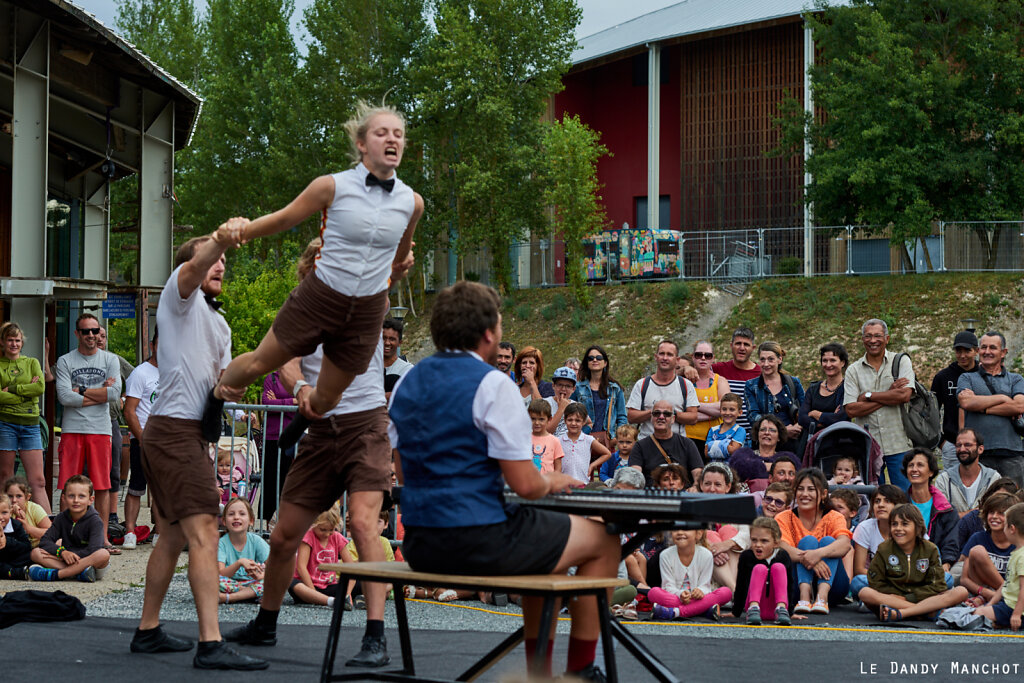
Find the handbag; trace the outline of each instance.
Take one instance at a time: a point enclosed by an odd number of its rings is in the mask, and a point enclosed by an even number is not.
[[[1019,436],[1024,437],[1024,415],[1019,414],[1012,417],[1007,417],[1015,433]],[[979,373],[993,396],[999,393],[994,388],[990,377],[986,372],[985,374]]]

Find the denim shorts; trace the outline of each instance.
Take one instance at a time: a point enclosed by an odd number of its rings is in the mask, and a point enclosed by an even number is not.
[[[0,420],[0,451],[11,451],[42,450],[42,445],[40,429],[38,424],[28,425],[20,425]]]

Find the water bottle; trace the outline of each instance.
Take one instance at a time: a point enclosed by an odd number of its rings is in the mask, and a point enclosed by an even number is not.
[[[243,480],[238,482],[238,497],[244,499],[246,498],[247,486],[246,482]]]

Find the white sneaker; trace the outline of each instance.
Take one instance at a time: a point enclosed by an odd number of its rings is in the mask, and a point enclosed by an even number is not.
[[[154,546],[156,545],[159,537],[159,533],[154,533],[151,537],[151,545]]]
[[[124,535],[123,539],[123,543],[122,547],[125,549],[135,549],[137,546],[137,537],[133,532],[129,532]]]
[[[107,566],[102,568],[95,568],[96,576],[96,581],[102,580],[105,575],[107,571]]]

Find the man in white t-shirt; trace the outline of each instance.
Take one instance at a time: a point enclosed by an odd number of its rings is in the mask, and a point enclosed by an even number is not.
[[[202,422],[207,397],[230,360],[231,334],[215,297],[221,293],[225,266],[224,251],[238,246],[246,219],[232,218],[210,235],[191,239],[176,250],[175,266],[161,293],[156,319],[164,338],[159,346],[159,394],[153,405],[142,435],[141,456],[160,533],[160,542],[153,548],[147,567],[142,614],[131,643],[131,652],[146,654],[191,651],[193,642],[165,633],[160,626],[160,610],[182,550],[188,544],[189,580],[198,618],[199,642],[193,665],[200,669],[265,670],[269,662],[240,654],[221,640],[218,618],[218,573],[217,556],[220,495],[215,485],[215,472]],[[236,402],[244,397],[244,388],[220,386],[223,399]]]
[[[655,374],[642,378],[635,383],[626,405],[628,422],[639,425],[638,441],[652,434],[654,430],[651,418],[651,410],[655,403],[663,400],[672,404],[675,415],[675,423],[672,428],[676,434],[685,435],[685,425],[694,424],[698,419],[699,403],[694,385],[688,379],[676,375],[675,368],[678,351],[678,345],[670,340],[663,340],[658,345],[655,356],[657,367]]]
[[[400,377],[407,373],[414,364],[401,358],[398,353],[401,346],[404,325],[402,321],[388,317],[383,322],[382,328],[383,344],[384,386],[386,397],[390,397],[391,390]]]
[[[141,461],[141,439],[147,420],[158,394],[159,376],[157,353],[159,328],[157,327],[150,345],[150,355],[147,361],[136,367],[127,378],[124,411],[125,420],[130,432],[130,471],[125,500],[125,533],[123,545],[125,549],[134,549],[138,543],[135,529],[141,505],[141,497],[145,494],[147,483]]]

